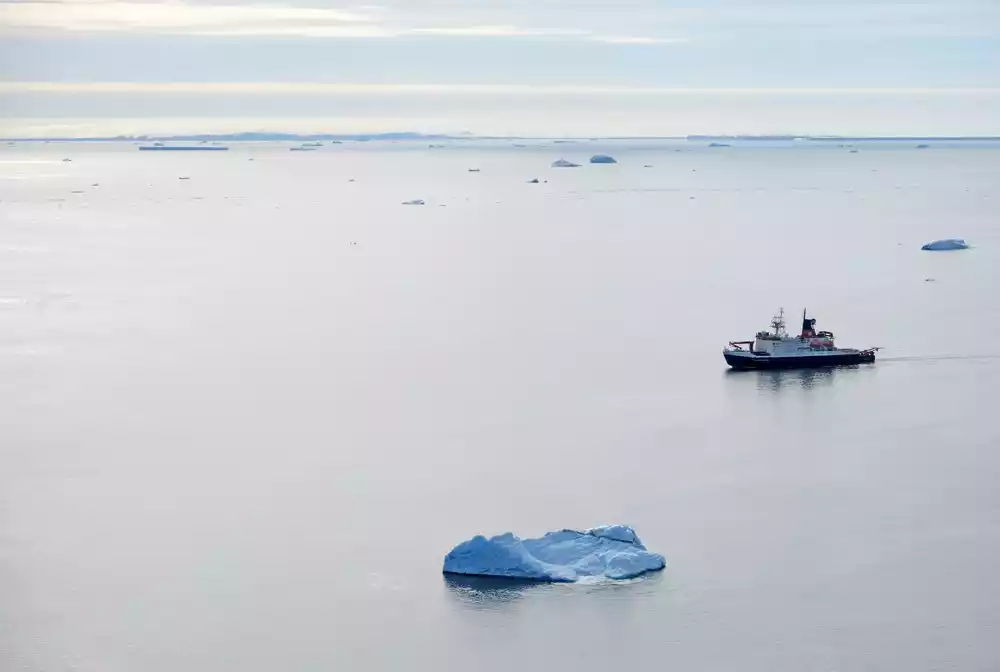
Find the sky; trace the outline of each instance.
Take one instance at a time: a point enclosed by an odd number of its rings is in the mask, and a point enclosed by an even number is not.
[[[918,3],[853,0],[583,0],[392,0],[363,4],[292,0],[234,2],[227,0],[0,0],[0,136],[71,136],[261,130],[342,133],[396,131],[539,136],[673,136],[690,134],[761,133],[872,135],[1000,135],[1000,0],[934,0]]]

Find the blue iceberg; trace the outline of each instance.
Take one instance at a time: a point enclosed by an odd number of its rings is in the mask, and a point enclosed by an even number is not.
[[[961,250],[968,249],[968,245],[964,239],[943,239],[930,242],[922,246],[921,250],[930,251],[942,251]]]
[[[451,574],[501,577],[549,582],[573,582],[590,576],[618,580],[633,578],[648,572],[662,570],[666,565],[664,557],[648,551],[632,528],[624,525],[599,526],[585,531],[565,530],[546,533],[543,537],[535,539],[522,539],[510,533],[491,537],[477,536],[456,546],[444,557],[443,572]]]
[[[616,164],[617,160],[612,157],[607,155],[598,154],[592,156],[589,160],[591,164]]]

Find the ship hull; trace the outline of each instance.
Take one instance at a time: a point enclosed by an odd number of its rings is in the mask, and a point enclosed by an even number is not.
[[[725,361],[735,370],[759,370],[817,368],[855,365],[875,362],[875,353],[868,351],[818,355],[807,355],[787,357],[754,355],[749,353],[745,354],[739,354],[724,352]]]

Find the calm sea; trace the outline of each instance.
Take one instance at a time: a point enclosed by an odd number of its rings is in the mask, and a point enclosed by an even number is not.
[[[636,667],[697,672],[997,670],[1000,666],[1000,604],[995,577],[1000,560],[1000,347],[1000,145],[900,144],[748,144],[717,149],[685,142],[568,143],[344,144],[296,153],[281,145],[236,145],[228,152],[139,153],[131,144],[19,144],[0,149],[0,668],[14,672],[258,672],[344,670],[602,670]],[[444,580],[440,561],[453,545],[477,533],[526,535],[611,522],[630,523],[669,566],[661,575],[619,585],[521,586]],[[730,374],[720,354],[725,342],[752,337],[783,306],[793,328],[805,308],[846,347],[883,346],[876,365],[829,371]],[[599,150],[619,158],[619,165],[551,169],[557,157],[582,162]],[[921,243],[965,236],[973,250],[923,254]]]

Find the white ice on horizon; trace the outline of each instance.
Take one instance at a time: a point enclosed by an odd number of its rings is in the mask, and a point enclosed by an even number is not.
[[[489,538],[477,536],[456,546],[445,558],[443,569],[445,573],[513,578],[553,582],[574,582],[587,577],[600,577],[617,580],[633,578],[647,572],[662,570],[666,564],[663,556],[648,551],[632,528],[624,525],[611,525],[597,527],[582,531],[566,530],[546,533],[543,537],[535,539],[521,539],[510,532]]]

